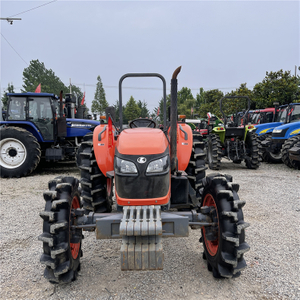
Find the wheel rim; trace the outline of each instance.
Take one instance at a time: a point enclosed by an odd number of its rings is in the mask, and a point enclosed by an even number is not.
[[[205,243],[206,247],[208,251],[211,256],[215,256],[217,254],[219,246],[219,238],[213,241],[210,241],[206,239],[206,230],[204,226],[203,232],[203,236]],[[216,212],[217,218],[218,219],[217,207],[213,196],[210,194],[206,194],[205,198],[204,199],[202,207],[203,206],[214,207]],[[219,220],[217,225],[218,227],[219,228]],[[218,237],[219,235],[219,230],[218,231]]]
[[[27,157],[27,152],[26,148],[23,143],[16,139],[12,138],[7,138],[0,141],[0,165],[8,169],[13,169],[17,168],[22,165],[25,161]]]
[[[70,247],[72,258],[75,259],[78,257],[80,248],[80,242],[78,243],[70,243]],[[72,200],[71,210],[72,209],[76,209],[80,208],[80,205],[78,197],[75,196]],[[71,220],[72,216],[70,213],[70,225],[72,224]],[[70,240],[71,238],[71,231],[70,233]]]
[[[281,152],[275,153],[269,152],[269,154],[273,159],[277,160],[281,160],[282,157]]]

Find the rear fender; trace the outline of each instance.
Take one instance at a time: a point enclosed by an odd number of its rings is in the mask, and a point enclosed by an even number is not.
[[[2,125],[7,126],[20,127],[25,129],[34,135],[38,141],[39,142],[44,142],[44,140],[39,130],[33,123],[26,121],[2,121],[4,122],[0,122],[0,126]],[[49,142],[48,140],[47,142]]]
[[[219,127],[215,127],[212,129],[212,133],[217,134],[219,137],[222,144],[224,143],[225,139],[225,127],[223,126],[217,126]]]
[[[254,125],[246,125],[245,128],[245,133],[244,140],[245,142],[248,132],[252,132],[255,128]]]
[[[116,141],[115,140],[116,131],[114,127],[107,124],[102,124],[97,126],[94,130],[93,135],[93,143],[94,151],[97,163],[102,173],[106,176],[107,172],[114,170],[114,163],[115,145]]]
[[[188,124],[184,123],[178,123],[177,126],[177,150],[178,166],[178,170],[182,170],[182,171],[186,170],[187,167],[189,163],[193,145],[193,136],[191,127]]]

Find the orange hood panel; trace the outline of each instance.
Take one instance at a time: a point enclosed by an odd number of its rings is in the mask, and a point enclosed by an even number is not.
[[[116,146],[120,154],[131,155],[146,155],[163,153],[166,149],[168,147],[168,143],[167,139],[165,135],[161,129],[147,128],[141,128],[124,129],[121,133],[118,139]]]

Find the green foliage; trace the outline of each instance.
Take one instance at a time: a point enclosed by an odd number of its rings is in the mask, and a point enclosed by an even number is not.
[[[253,99],[256,103],[256,108],[273,107],[273,102],[279,102],[280,105],[287,104],[293,102],[300,102],[300,93],[299,82],[300,84],[299,76],[292,76],[289,71],[283,71],[282,69],[276,72],[266,72],[266,75],[262,82],[256,84],[253,89]]]
[[[70,89],[59,79],[51,69],[48,70],[45,66],[43,62],[40,63],[38,59],[36,60],[32,60],[27,68],[24,69],[23,74],[23,83],[24,81],[22,92],[34,92],[39,84],[41,84],[41,91],[44,93],[50,93],[54,94],[59,95],[61,90],[65,94],[69,93]],[[82,98],[83,94],[81,90],[76,85],[71,85],[72,94],[78,98]]]
[[[105,91],[103,87],[103,86],[100,75],[99,77],[98,75],[97,80],[96,90],[95,94],[94,99],[92,102],[91,110],[93,114],[105,115],[105,110],[109,105],[106,99]]]
[[[245,98],[232,98],[234,99],[229,98],[225,98],[222,102],[222,109],[226,116],[242,111],[246,111],[248,108],[248,100]],[[225,95],[226,96],[248,96],[250,100],[251,101],[252,95],[252,91],[247,88],[246,83],[242,83],[239,88]],[[252,100],[252,108],[255,108],[255,102],[254,104]],[[250,103],[250,109],[251,107],[251,102]]]
[[[147,104],[144,99],[143,103],[140,99],[137,103],[137,104],[140,109],[140,117],[143,118],[148,118],[150,117],[150,113],[147,107]]]
[[[126,103],[124,111],[124,115],[123,124],[125,124],[132,120],[139,118],[141,114],[141,110],[136,102],[133,97],[132,95],[127,103]]]
[[[53,93],[59,95],[62,89],[66,94],[69,90],[59,78],[55,74],[50,68],[48,71],[43,63],[38,60],[32,60],[27,68],[24,69],[23,74],[23,88],[22,92],[35,92],[36,87],[41,83],[41,88],[42,92],[47,93]]]
[[[5,110],[7,109],[7,105],[8,99],[6,95],[6,93],[14,93],[14,88],[13,84],[8,84],[8,86],[6,90],[5,89],[2,97],[1,100],[3,104],[3,109]]]
[[[207,117],[207,113],[210,112],[215,115],[220,117],[221,116],[219,100],[224,96],[223,92],[217,89],[212,90],[204,91],[200,89],[200,93],[196,95],[196,103],[200,102],[200,107],[199,107],[197,112],[201,118],[205,118]]]

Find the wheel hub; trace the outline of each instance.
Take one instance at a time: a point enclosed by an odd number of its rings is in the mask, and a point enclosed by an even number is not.
[[[9,156],[13,157],[17,155],[17,153],[16,149],[12,148],[7,151]]]
[[[0,165],[5,168],[10,169],[14,169],[22,165],[25,161],[27,157],[27,153],[25,145],[20,141],[16,139],[10,138],[5,138],[7,139],[3,139],[0,143]]]

